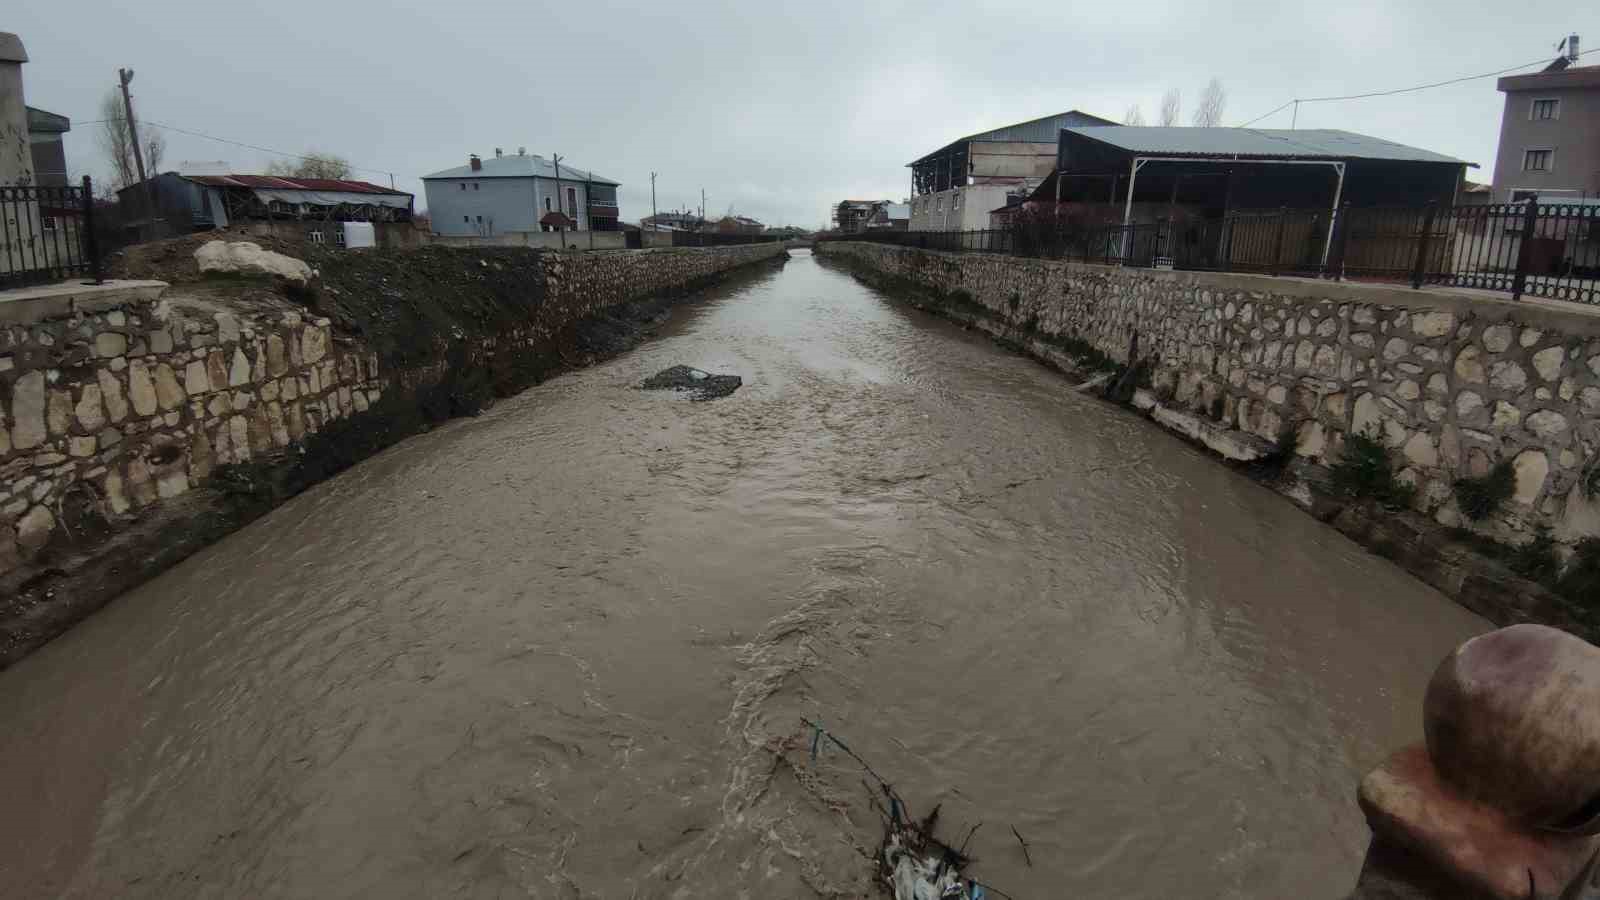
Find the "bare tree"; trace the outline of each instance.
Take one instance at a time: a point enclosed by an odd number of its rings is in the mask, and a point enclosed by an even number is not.
[[[349,179],[354,172],[348,161],[334,154],[312,150],[294,160],[276,161],[268,165],[265,173],[272,175],[302,178],[335,179]]]
[[[112,170],[111,188],[118,189],[138,183],[138,172],[133,150],[132,133],[121,94],[116,88],[110,88],[100,102],[101,130],[96,138]],[[160,172],[165,149],[165,141],[161,133],[146,122],[140,122],[146,132],[143,150],[146,170],[152,176]]]
[[[1160,126],[1168,127],[1178,125],[1181,109],[1181,94],[1177,88],[1173,88],[1166,92],[1162,99],[1159,121]]]
[[[1191,123],[1197,127],[1216,127],[1221,126],[1226,105],[1226,92],[1219,79],[1213,77],[1203,90]]]
[[[1141,109],[1138,104],[1132,104],[1127,109],[1123,121],[1123,125],[1136,126],[1142,126],[1146,124]]]

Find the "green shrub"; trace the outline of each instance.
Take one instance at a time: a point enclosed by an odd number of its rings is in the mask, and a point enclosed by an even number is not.
[[[1516,573],[1528,579],[1549,585],[1555,583],[1560,570],[1560,563],[1555,551],[1555,542],[1548,528],[1540,528],[1529,542],[1513,547],[1507,564]]]
[[[1374,435],[1350,432],[1346,437],[1339,460],[1332,465],[1330,484],[1335,494],[1354,499],[1371,499],[1389,508],[1400,508],[1410,505],[1416,488],[1396,480],[1391,451]]]
[[[1510,461],[1501,460],[1483,477],[1464,477],[1455,480],[1453,484],[1454,493],[1461,511],[1471,521],[1481,521],[1494,515],[1515,491],[1515,473]]]
[[[1600,538],[1585,538],[1576,545],[1574,557],[1556,585],[1557,592],[1581,610],[1590,614],[1600,611]]]

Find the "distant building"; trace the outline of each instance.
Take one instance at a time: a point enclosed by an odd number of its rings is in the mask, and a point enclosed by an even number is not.
[[[1479,206],[1494,203],[1492,185],[1463,180],[1457,195],[1456,204],[1463,206]]]
[[[588,171],[524,152],[506,156],[498,150],[493,158],[470,157],[467,165],[435,172],[422,178],[433,232],[440,235],[479,236],[561,229],[608,231],[619,230],[618,182]]]
[[[68,117],[29,106],[26,109],[27,125],[35,184],[45,187],[64,187],[68,185],[68,179],[62,135],[71,130],[71,123]]]
[[[655,215],[643,217],[640,222],[641,230],[684,231],[698,231],[705,225],[704,221],[694,210],[678,210],[659,213]]]
[[[909,202],[897,203],[882,201],[874,211],[866,226],[869,231],[883,230],[908,231],[911,207]]]
[[[990,210],[1005,204],[1007,191],[1020,188],[1030,190],[1051,173],[1054,165],[1060,128],[1115,124],[1077,109],[962,137],[907,164],[912,171],[912,192],[909,231],[975,230],[988,227]]]
[[[1493,202],[1511,202],[1536,197],[1548,203],[1600,197],[1600,66],[1578,67],[1578,35],[1572,35],[1565,44],[1566,53],[1540,72],[1499,78],[1496,86],[1505,96],[1492,190]]]
[[[226,228],[232,222],[253,219],[388,222],[408,222],[412,217],[414,197],[409,193],[363,181],[340,179],[313,179],[247,174],[194,175],[166,172],[149,179],[159,214],[168,227],[180,232]],[[144,221],[144,194],[139,183],[118,190],[119,205],[127,226]]]
[[[874,230],[907,230],[910,217],[911,203],[896,203],[886,200],[845,200],[834,206],[832,218],[836,229],[843,234],[854,234]]]
[[[845,200],[839,202],[832,210],[832,220],[837,230],[843,234],[855,234],[864,230],[868,221],[883,201],[871,200]]]
[[[761,234],[765,229],[764,224],[750,217],[728,215],[714,223],[711,229],[720,234]]]

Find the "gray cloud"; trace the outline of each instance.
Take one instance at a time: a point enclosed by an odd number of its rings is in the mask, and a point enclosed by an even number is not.
[[[1256,116],[1291,98],[1401,87],[1553,56],[1555,41],[1574,29],[1600,47],[1600,16],[1572,6],[1533,7],[1482,2],[1216,3],[1203,10],[1191,3],[917,2],[770,4],[753,2],[436,4],[400,5],[294,0],[254,8],[193,2],[123,4],[25,1],[3,26],[22,35],[33,61],[24,69],[30,103],[87,121],[121,65],[134,66],[140,114],[151,120],[282,150],[324,149],[395,176],[397,185],[421,194],[419,176],[499,147],[562,156],[624,183],[620,198],[626,219],[649,214],[649,171],[657,170],[660,207],[696,205],[703,186],[711,213],[732,210],[771,223],[822,224],[829,203],[845,197],[903,197],[910,188],[905,162],[966,133],[1074,107],[1116,119],[1134,102],[1153,120],[1163,90],[1177,85],[1191,102],[1212,75],[1227,86],[1229,124]],[[1347,128],[1481,162],[1476,180],[1490,180],[1501,102],[1492,78],[1410,95],[1302,107],[1299,126]],[[226,159],[241,171],[264,168],[268,155],[169,132],[168,159]],[[69,160],[78,172],[103,173],[90,125],[77,125],[68,137]],[[1288,110],[1260,126],[1289,127]]]

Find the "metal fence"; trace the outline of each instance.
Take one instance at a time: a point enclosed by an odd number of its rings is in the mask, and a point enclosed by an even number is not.
[[[1600,303],[1600,204],[1540,204],[1528,201],[1511,204],[1396,208],[1343,208],[1338,212],[1288,209],[1238,212],[1219,219],[1180,218],[1140,225],[1086,225],[1073,221],[1018,223],[1006,228],[955,232],[875,232],[820,239],[868,241],[951,251],[995,253],[1141,267],[1257,273],[1466,287],[1594,304]]]
[[[86,276],[100,280],[100,255],[98,251],[92,183],[87,176],[78,187],[0,186],[0,289]]]
[[[762,234],[728,234],[713,232],[698,232],[672,231],[672,247],[697,246],[723,246],[765,243],[783,240],[779,237]]]

